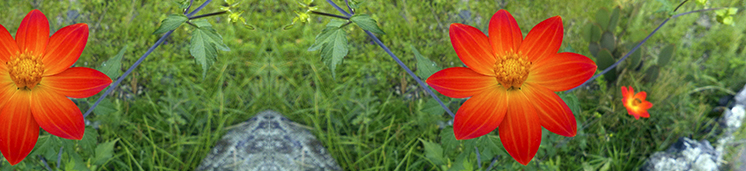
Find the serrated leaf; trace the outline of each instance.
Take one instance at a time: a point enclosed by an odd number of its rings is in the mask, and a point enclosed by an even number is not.
[[[437,101],[432,98],[428,98],[427,102],[426,102],[421,110],[422,112],[430,115],[434,115],[439,116],[437,115],[441,115],[446,112],[445,111],[440,105]]]
[[[658,66],[660,66],[662,67],[667,65],[671,60],[675,51],[675,45],[673,44],[669,44],[662,49],[658,56]]]
[[[559,95],[560,97],[566,104],[570,109],[574,115],[579,115],[581,111],[580,108],[579,102],[577,96],[573,95],[575,94],[570,94],[560,93]]]
[[[348,22],[341,20],[334,19],[330,21],[326,26],[327,27],[340,27]]]
[[[615,61],[610,51],[606,49],[603,49],[598,52],[597,61],[598,68],[601,70],[604,70],[612,65]],[[617,74],[616,72],[612,70],[604,74],[604,79],[605,77],[607,81],[612,82],[617,79]]]
[[[126,44],[115,56],[106,61],[102,63],[98,70],[110,77],[113,81],[114,80],[120,75],[121,65],[121,61],[126,50],[128,46]]]
[[[457,148],[460,143],[455,137],[455,135],[452,127],[447,127],[443,129],[442,129],[440,134],[441,142],[445,151],[452,151]]]
[[[212,26],[207,20],[203,19],[198,19],[200,20],[194,20],[190,21],[190,22],[198,27],[212,27]]]
[[[171,14],[167,16],[167,18],[162,21],[160,27],[152,34],[159,34],[164,33],[177,28],[182,24],[188,20],[188,19],[185,15],[181,14]]]
[[[417,61],[417,73],[421,78],[423,80],[427,80],[427,78],[436,72],[440,70],[440,69],[436,64],[436,63],[432,61],[420,54],[420,52],[413,46],[411,46],[412,50]]]
[[[85,128],[85,132],[83,137],[81,140],[77,142],[81,147],[83,149],[87,151],[95,148],[95,147],[98,143],[97,139],[99,135],[97,131],[95,129],[91,128]]]
[[[350,22],[351,21],[355,23],[363,29],[377,34],[385,34],[377,25],[377,23],[370,15],[366,14],[356,14],[350,18]]]
[[[191,41],[190,54],[195,57],[196,62],[202,66],[203,72],[203,79],[206,75],[206,72],[211,65],[213,64],[217,57],[217,50],[219,49],[225,51],[229,50],[227,46],[222,42],[222,38],[215,30],[210,27],[201,27],[192,31],[192,37]]]
[[[117,111],[116,107],[115,106],[109,99],[105,98],[103,99],[102,99],[98,106],[97,105],[95,109],[94,107],[93,113],[94,113],[99,116],[105,116],[109,114]],[[93,105],[93,103],[89,103],[92,105]]]
[[[113,153],[115,144],[116,144],[119,139],[116,139],[111,141],[99,144],[96,148],[95,153],[94,162],[92,162],[96,165],[101,165],[105,163],[110,159],[113,157]]]
[[[343,58],[347,55],[348,51],[346,34],[343,30],[339,28],[331,29],[331,33],[324,44],[321,49],[321,58],[325,63],[332,71],[333,77],[337,77],[335,71],[338,64],[342,62]]]
[[[443,151],[442,147],[438,144],[427,141],[422,139],[418,139],[423,143],[425,153],[424,153],[426,157],[432,161],[435,165],[443,165],[445,164],[445,160],[443,156]]]
[[[603,8],[599,9],[596,15],[596,21],[600,26],[603,31],[606,31],[608,27],[610,22],[609,22],[611,14],[610,13],[607,9]]]

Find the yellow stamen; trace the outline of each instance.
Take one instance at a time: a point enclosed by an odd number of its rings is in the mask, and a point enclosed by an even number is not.
[[[519,54],[513,53],[511,52],[504,56],[499,56],[494,66],[497,81],[504,87],[509,90],[514,89],[519,89],[523,83],[527,78],[531,64],[526,57]]]
[[[42,62],[41,58],[27,53],[22,53],[16,56],[12,56],[8,62],[6,62],[9,72],[11,78],[19,89],[29,90],[38,84],[41,80],[44,69],[44,65]]]

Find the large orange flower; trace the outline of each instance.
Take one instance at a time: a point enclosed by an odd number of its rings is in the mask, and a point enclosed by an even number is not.
[[[636,94],[634,92],[634,88],[630,86],[628,91],[626,86],[622,86],[621,89],[623,98],[622,100],[624,105],[628,112],[628,114],[634,116],[637,121],[640,117],[647,118],[649,117],[648,109],[652,108],[653,104],[645,100],[647,95],[645,91],[642,91]]]
[[[111,78],[100,72],[89,68],[79,67],[71,67],[78,59],[86,44],[89,32],[86,24],[75,24],[62,28],[50,37],[50,28],[47,18],[38,10],[32,10],[22,21],[17,31],[15,40],[5,28],[0,24],[0,71],[0,150],[5,158],[12,165],[19,163],[31,152],[37,141],[40,127],[51,134],[62,138],[80,140],[84,134],[84,119],[80,110],[68,97],[77,98],[85,98],[97,94],[112,82]]]
[[[575,118],[569,108],[555,92],[568,90],[581,84],[593,75],[597,67],[593,61],[582,55],[574,53],[558,53],[563,36],[563,25],[559,16],[547,19],[535,26],[524,39],[520,29],[511,14],[504,10],[500,10],[490,19],[488,36],[472,26],[455,23],[450,26],[450,36],[452,44],[461,61],[468,67],[455,67],[442,70],[429,77],[427,83],[437,91],[449,97],[456,98],[470,97],[457,112],[454,123],[454,132],[457,139],[471,139],[487,134],[498,127],[501,140],[508,153],[521,164],[527,165],[536,153],[541,141],[542,127],[557,134],[570,137],[575,136],[577,131]]]

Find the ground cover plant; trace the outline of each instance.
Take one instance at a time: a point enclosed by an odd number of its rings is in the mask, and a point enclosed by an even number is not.
[[[90,32],[87,45],[75,66],[99,69],[115,80],[166,33],[170,35],[100,103],[86,119],[85,135],[80,141],[64,139],[42,131],[34,149],[22,162],[12,166],[2,157],[1,170],[193,170],[230,126],[244,121],[264,109],[274,109],[309,127],[345,170],[637,170],[651,153],[665,149],[682,136],[713,141],[718,135],[719,100],[746,85],[746,53],[743,48],[746,27],[743,16],[744,1],[691,1],[679,7],[681,1],[667,0],[650,1],[632,0],[597,1],[572,0],[564,3],[547,0],[521,1],[332,1],[348,12],[353,9],[357,15],[366,15],[349,22],[328,15],[345,16],[326,1],[301,1],[291,0],[269,1],[214,1],[187,18],[178,18],[187,7],[189,13],[206,1],[195,1],[189,8],[189,1],[126,1],[77,0],[73,1],[2,1],[0,6],[11,7],[0,13],[0,23],[15,37],[23,17],[33,9],[39,9],[48,17],[51,34],[74,23],[87,23]],[[623,56],[670,16],[680,13],[718,7],[731,7],[738,10],[712,11],[683,15],[667,23],[619,67],[571,93],[557,92],[568,105],[577,121],[577,134],[573,137],[560,136],[542,128],[541,141],[535,155],[527,165],[517,162],[503,147],[497,130],[480,137],[467,140],[456,140],[452,117],[367,34],[373,34],[423,80],[441,69],[464,66],[454,50],[449,32],[450,23],[462,23],[488,33],[490,17],[502,8],[513,14],[524,36],[541,21],[558,15],[562,17],[563,39],[559,52],[573,52],[589,57],[602,70]],[[636,118],[626,109],[621,86],[634,87],[634,93],[646,92],[648,98],[641,98],[653,104],[648,117]],[[325,45],[317,45],[318,38],[330,25],[338,27],[333,32],[343,38],[346,46],[324,51]],[[449,98],[434,91],[453,114],[468,100],[461,98]],[[72,100],[85,114],[103,93],[91,97]],[[184,24],[162,29],[169,20]],[[210,14],[203,19],[186,22],[190,17]],[[222,40],[215,40],[214,30]]]

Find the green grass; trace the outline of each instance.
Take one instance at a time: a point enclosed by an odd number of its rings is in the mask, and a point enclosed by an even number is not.
[[[409,99],[396,92],[398,87],[416,84],[380,47],[374,45],[358,27],[346,27],[351,52],[337,68],[337,77],[333,78],[317,52],[307,51],[330,18],[313,16],[311,23],[299,24],[287,30],[281,29],[295,17],[293,10],[302,10],[292,0],[270,1],[242,0],[243,16],[257,28],[250,30],[229,24],[223,17],[209,19],[232,50],[221,54],[203,79],[201,69],[189,54],[190,26],[182,26],[137,69],[123,82],[123,86],[136,87],[140,93],[111,97],[117,112],[91,115],[85,119],[99,123],[97,142],[103,143],[118,139],[112,159],[101,165],[92,164],[95,149],[76,144],[74,154],[64,153],[60,168],[71,167],[70,161],[78,153],[87,167],[102,170],[190,170],[196,167],[230,126],[245,121],[260,111],[271,109],[281,112],[294,121],[308,126],[345,170],[439,170],[459,164],[454,162],[465,149],[463,145],[445,152],[446,166],[436,166],[426,156],[420,139],[440,144],[443,140],[438,124],[453,119],[446,114],[436,115],[420,112],[429,96],[417,90],[421,99]],[[559,170],[601,169],[605,166],[613,170],[637,170],[651,153],[665,149],[682,136],[713,141],[718,137],[718,129],[708,129],[720,114],[710,112],[727,92],[714,88],[695,89],[711,86],[736,91],[746,84],[745,42],[746,20],[743,11],[735,16],[735,26],[722,25],[714,21],[714,12],[682,16],[672,21],[643,45],[646,62],[641,71],[627,71],[616,83],[591,85],[592,89],[573,92],[580,99],[582,112],[576,114],[580,130],[573,139],[546,132],[538,153],[529,166],[522,166],[506,155],[499,156],[496,169]],[[512,13],[525,35],[534,25],[547,18],[558,15],[562,16],[565,29],[563,49],[570,48],[595,60],[587,49],[588,42],[582,38],[582,26],[594,20],[596,9],[632,4],[641,6],[635,16],[623,16],[621,22],[632,30],[620,38],[625,43],[651,32],[667,15],[661,2],[634,0],[598,1],[573,0],[566,2],[543,0],[498,3],[494,1],[473,2],[435,0],[431,1],[365,1],[357,13],[370,13],[386,33],[378,37],[412,69],[416,62],[409,45],[415,46],[425,56],[444,67],[461,66],[448,37],[448,25],[466,21],[457,16],[461,10],[470,10],[473,19],[465,23],[486,31],[489,19],[497,10],[504,8]],[[175,1],[126,1],[79,0],[75,1],[42,1],[36,5],[23,1],[2,1],[0,6],[13,6],[0,13],[0,23],[14,34],[25,13],[37,7],[49,18],[52,31],[77,22],[88,23],[91,30],[88,44],[76,66],[95,67],[116,54],[125,45],[129,46],[123,60],[123,69],[128,67],[161,36],[151,34],[166,15],[180,12]],[[621,85],[629,85],[649,93],[648,100],[654,103],[650,118],[636,120],[621,106]],[[672,43],[678,45],[672,63],[663,67],[657,80],[643,80],[645,71],[655,59],[662,46]],[[37,170],[44,167],[39,156],[29,156],[17,168]],[[711,7],[732,6],[744,9],[745,1],[710,0]],[[490,158],[481,158],[482,163],[475,162],[476,155],[470,154],[466,165],[483,169],[489,165]],[[320,11],[338,14],[326,1],[316,0]],[[74,22],[66,20],[68,10],[77,10],[81,14]],[[214,1],[201,14],[217,11],[222,1]],[[709,29],[695,24],[701,16],[713,25]],[[702,9],[690,2],[679,11]],[[460,99],[454,99],[450,109],[456,112]],[[89,105],[79,99],[81,109],[87,110]],[[59,164],[49,159],[49,164],[53,169]],[[491,133],[489,138],[497,138],[497,133]]]

